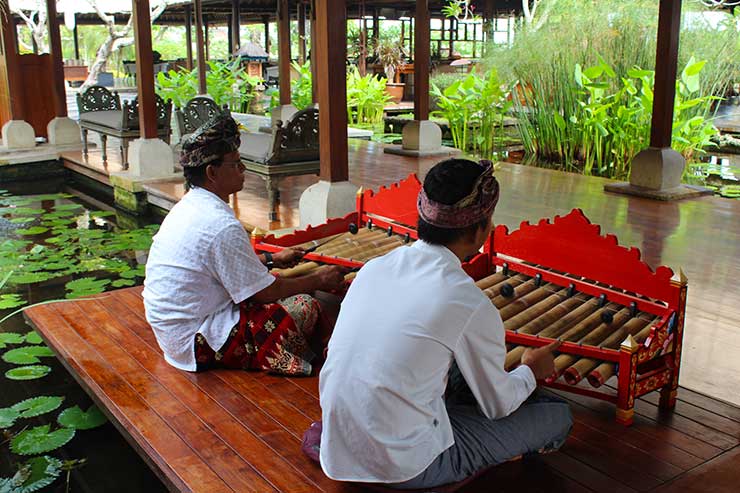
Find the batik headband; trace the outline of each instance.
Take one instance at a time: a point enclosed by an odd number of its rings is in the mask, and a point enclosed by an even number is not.
[[[200,127],[183,141],[182,150],[180,157],[180,164],[183,168],[204,166],[220,159],[226,154],[238,150],[241,142],[239,129],[237,124],[231,116],[225,113],[219,113]]]
[[[486,218],[490,218],[498,201],[499,193],[499,185],[493,174],[493,162],[483,159],[479,164],[484,169],[473,186],[471,193],[454,204],[450,205],[440,203],[433,200],[428,197],[423,187],[419,193],[417,205],[419,216],[427,223],[440,228],[451,229],[464,228],[475,224]]]

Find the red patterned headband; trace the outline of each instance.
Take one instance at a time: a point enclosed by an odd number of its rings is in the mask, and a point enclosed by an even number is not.
[[[454,204],[450,205],[439,203],[429,198],[422,187],[418,197],[417,208],[420,217],[427,223],[440,228],[451,229],[458,229],[467,227],[477,223],[487,217],[491,217],[499,197],[499,185],[493,174],[493,165],[491,161],[483,160],[478,164],[484,168],[481,174],[476,181],[470,194]]]

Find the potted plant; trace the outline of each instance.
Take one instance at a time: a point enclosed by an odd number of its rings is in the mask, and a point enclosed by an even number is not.
[[[387,80],[386,90],[394,102],[398,103],[402,100],[405,84],[397,82],[397,69],[404,61],[405,54],[402,46],[398,40],[385,39],[381,39],[376,47],[375,52],[378,62],[383,65]]]

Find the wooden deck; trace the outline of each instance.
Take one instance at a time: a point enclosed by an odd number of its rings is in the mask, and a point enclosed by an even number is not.
[[[202,492],[362,492],[364,488],[330,481],[300,450],[300,437],[312,421],[320,418],[317,378],[286,378],[251,372],[220,370],[197,374],[179,371],[165,362],[144,316],[141,286],[106,293],[93,300],[56,303],[27,309],[26,316],[79,382],[170,490]],[[574,431],[561,452],[498,466],[465,487],[464,492],[630,492],[641,491],[674,492],[736,492],[740,476],[740,409],[682,388],[675,413],[663,415],[657,410],[657,393],[637,402],[635,424],[629,429],[613,422],[614,407],[600,401],[564,394],[570,401],[575,419]]]

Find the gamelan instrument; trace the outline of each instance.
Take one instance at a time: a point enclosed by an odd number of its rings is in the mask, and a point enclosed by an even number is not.
[[[500,225],[490,234],[481,253],[462,266],[500,311],[506,332],[507,353],[505,367],[510,370],[518,364],[526,348],[544,346],[555,340],[563,341],[555,361],[557,377],[542,384],[615,403],[617,421],[629,426],[633,420],[635,399],[654,390],[661,390],[661,408],[672,409],[676,400],[686,302],[687,282],[682,272],[676,281],[672,270],[663,265],[654,270],[640,260],[640,250],[619,246],[614,235],[601,235],[599,226],[591,223],[578,208],[565,215],[533,225],[525,222],[513,232]],[[416,200],[421,184],[412,176],[375,194],[371,191],[358,192],[356,211],[342,218],[284,236],[258,236],[253,239],[255,250],[276,252],[285,247],[300,246],[309,250],[302,263],[291,269],[277,270],[278,275],[301,275],[323,264],[337,264],[357,269],[370,259],[416,241]]]

